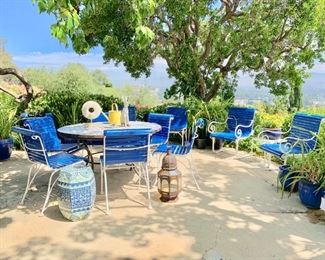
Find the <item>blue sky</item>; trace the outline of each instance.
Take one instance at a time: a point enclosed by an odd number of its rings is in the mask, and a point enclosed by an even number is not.
[[[125,70],[123,66],[115,67],[113,63],[107,64],[103,64],[100,50],[96,50],[87,55],[80,56],[74,53],[71,48],[66,48],[50,35],[50,26],[54,21],[54,17],[44,13],[39,14],[37,6],[33,5],[31,0],[0,0],[0,38],[6,39],[6,49],[13,57],[14,62],[21,68],[28,67],[37,67],[44,66],[55,69],[70,62],[75,62],[82,63],[90,69],[99,69],[105,72],[115,86],[122,86],[126,84],[146,84],[161,91],[172,84],[172,79],[169,79],[166,70],[166,64],[164,60],[160,59],[156,59],[150,78],[133,79]],[[325,64],[316,63],[315,67],[311,71],[311,78],[307,79],[305,85],[306,90],[315,86],[320,87],[325,90]],[[253,84],[252,80],[246,75],[241,75],[239,81],[239,90],[252,91]],[[266,95],[267,91],[259,89],[260,95]]]

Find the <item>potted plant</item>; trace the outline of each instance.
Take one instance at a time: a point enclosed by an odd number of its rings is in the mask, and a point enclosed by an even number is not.
[[[290,163],[287,163],[287,164],[279,166],[279,171],[277,179],[281,186],[284,191],[295,192],[299,191],[298,190],[298,182],[295,182],[293,177],[298,175],[298,173],[296,172],[291,171],[291,167]]]
[[[207,145],[207,141],[208,137],[206,127],[206,122],[204,126],[201,130],[201,128],[198,129],[198,136],[196,140],[198,150],[199,149],[205,149]]]
[[[0,104],[0,161],[6,160],[10,158],[13,146],[13,139],[10,134],[11,134],[11,129],[16,122],[17,122],[16,115],[17,108],[12,102],[8,101],[6,97],[0,96],[1,101]]]
[[[263,137],[269,140],[277,140],[281,138],[282,136],[283,131],[282,131],[281,127],[283,124],[283,118],[285,118],[284,114],[280,118],[278,114],[272,114],[264,112],[262,112],[260,116],[260,126],[258,126],[259,132],[263,132]]]
[[[298,189],[299,197],[301,201],[307,208],[318,209],[320,208],[321,198],[325,193],[325,147],[322,146],[310,153],[299,158],[295,158],[292,162],[292,165],[290,166],[290,170],[284,178],[284,182],[291,179],[293,184],[298,183]],[[285,185],[282,185],[283,191]],[[297,173],[293,176],[292,173]]]
[[[208,127],[209,123],[213,121],[224,122],[227,116],[227,109],[231,104],[231,100],[223,100],[220,98],[215,98],[209,102],[205,102],[194,97],[189,97],[191,98],[186,99],[185,104],[188,110],[188,124],[191,125],[196,119],[201,118],[205,118],[205,128],[199,129],[198,136],[196,140],[196,144],[199,149],[205,149],[207,145],[211,145],[211,141],[207,127]],[[220,149],[224,143],[221,142],[215,142],[215,149]],[[224,124],[222,127],[217,130],[223,130],[225,126]]]

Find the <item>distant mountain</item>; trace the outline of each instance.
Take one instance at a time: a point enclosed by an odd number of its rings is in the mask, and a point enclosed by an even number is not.
[[[306,79],[303,88],[304,105],[310,105],[316,103],[321,103],[325,104],[325,74],[321,73],[311,73],[311,77]],[[269,89],[265,88],[258,89],[254,87],[254,83],[253,79],[245,75],[240,75],[238,87],[236,93],[236,98],[246,100],[269,100],[273,98],[269,93]]]

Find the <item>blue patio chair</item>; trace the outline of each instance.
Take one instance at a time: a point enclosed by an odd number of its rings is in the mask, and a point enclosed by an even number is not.
[[[26,196],[33,182],[40,170],[42,165],[46,166],[52,170],[49,180],[47,193],[45,201],[41,211],[42,215],[45,210],[52,190],[56,182],[57,178],[52,182],[52,179],[55,173],[56,173],[63,167],[70,165],[87,161],[85,158],[70,154],[66,152],[59,152],[49,156],[48,151],[46,148],[46,144],[42,133],[28,129],[19,127],[13,127],[11,131],[18,133],[21,138],[23,146],[29,160],[33,163],[29,171],[26,188],[23,196],[21,202],[23,204]]]
[[[133,105],[129,105],[128,108],[129,117],[129,121],[136,121],[137,115],[137,110],[135,106]],[[119,110],[123,110],[123,106],[121,105],[118,106]]]
[[[86,148],[86,146],[75,143],[63,143],[57,134],[56,128],[54,123],[53,116],[48,114],[43,117],[28,117],[23,120],[23,126],[31,130],[39,132],[42,136],[46,150],[49,152],[55,152],[64,151],[70,153],[74,153],[81,150]]]
[[[171,114],[175,117],[174,118],[171,123],[171,127],[170,132],[172,134],[177,134],[181,136],[182,144],[183,146],[184,144],[184,138],[186,138],[187,128],[187,112],[185,108],[181,107],[168,107],[166,111],[167,114]]]
[[[170,130],[171,122],[173,118],[173,115],[168,114],[150,113],[149,112],[148,118],[148,122],[160,124],[159,125],[162,127],[160,131],[152,135],[150,144],[159,146],[157,145],[165,144],[168,142]]]
[[[171,149],[171,152],[177,156],[181,156],[185,158],[187,160],[188,164],[183,166],[189,166],[194,181],[197,188],[198,189],[200,189],[199,185],[196,179],[195,175],[197,175],[197,171],[193,163],[193,159],[191,155],[191,153],[195,139],[198,137],[197,130],[198,132],[198,128],[203,128],[204,126],[204,119],[200,118],[193,123],[191,136],[189,141],[186,141],[185,145],[169,144],[171,145],[165,144],[159,145],[154,152],[154,154],[157,153],[161,153],[161,156],[166,153],[168,149]]]
[[[299,155],[308,153],[315,149],[317,144],[317,136],[320,130],[322,121],[324,120],[324,116],[301,113],[296,113],[294,117],[292,122],[291,127],[287,132],[280,133],[287,136],[278,142],[274,143],[267,142],[260,145],[260,148],[265,154],[269,154],[269,163],[271,159],[270,157],[273,155],[283,160],[285,165],[286,163],[287,157],[291,155]],[[261,132],[258,137],[267,138],[267,136],[262,134],[265,132]],[[268,129],[267,132],[271,132]]]
[[[124,167],[129,168],[131,164],[133,169],[140,173],[140,178],[144,177],[147,185],[148,207],[151,208],[149,177],[148,166],[150,142],[150,129],[131,129],[129,130],[123,129],[117,130],[104,130],[104,154],[100,157],[101,171],[101,193],[103,188],[103,177],[104,179],[106,206],[106,213],[109,214],[108,197],[108,191],[106,170],[111,169]]]
[[[208,129],[210,133],[210,137],[212,140],[212,150],[214,150],[215,139],[220,139],[226,141],[235,142],[236,146],[236,151],[238,151],[239,141],[246,138],[250,137],[253,133],[253,129],[255,113],[256,110],[253,108],[231,107],[228,112],[228,116],[226,122],[218,122],[214,121],[209,124]],[[226,124],[225,130],[221,132],[216,132],[216,124]]]
[[[108,116],[108,112],[104,112],[104,113],[107,117],[104,116],[103,113],[99,113],[101,114],[96,118],[91,120],[92,123],[101,122],[106,122],[107,124],[108,120],[107,118]]]

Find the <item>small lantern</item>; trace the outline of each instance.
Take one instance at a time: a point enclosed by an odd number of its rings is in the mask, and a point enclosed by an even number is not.
[[[170,148],[169,150],[168,148],[167,153],[163,159],[162,164],[162,168],[158,173],[158,191],[161,195],[161,196],[160,200],[164,202],[168,202],[167,201],[176,199],[178,195],[181,190],[182,184],[182,180],[180,172],[177,171],[177,164],[175,156],[172,154]]]

